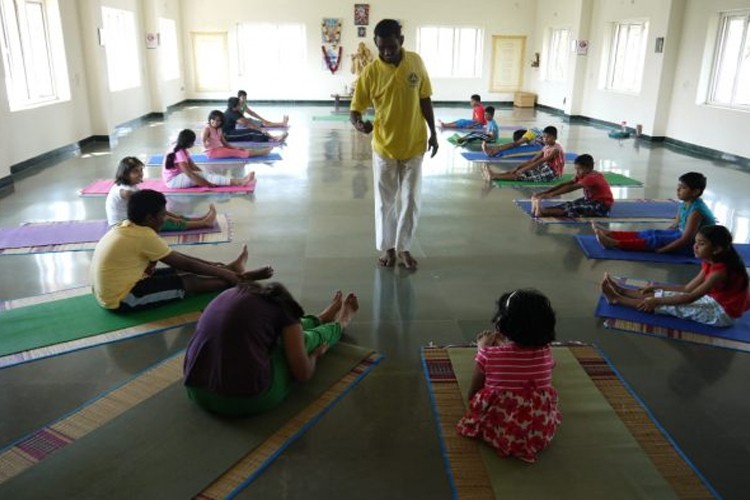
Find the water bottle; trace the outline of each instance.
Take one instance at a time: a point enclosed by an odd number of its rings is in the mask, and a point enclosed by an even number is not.
[[[622,121],[621,124],[621,130],[623,133],[627,132],[627,123],[626,121]]]

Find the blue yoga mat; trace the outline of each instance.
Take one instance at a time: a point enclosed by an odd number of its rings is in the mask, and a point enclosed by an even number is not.
[[[674,218],[680,203],[672,200],[616,200],[610,211],[609,218],[645,218],[668,219]],[[514,200],[515,204],[528,215],[531,216],[531,200]],[[552,206],[560,204],[568,200],[554,199],[542,199],[543,206]],[[602,221],[606,221],[607,217],[602,217]]]
[[[521,162],[532,158],[542,149],[531,150],[531,146],[521,147],[527,149],[527,152],[515,153],[515,155],[510,157],[506,155],[502,156],[488,156],[483,152],[466,151],[461,153],[464,158],[470,161],[488,163]],[[565,153],[565,161],[569,162],[574,160],[579,155],[575,153]],[[521,148],[515,148],[507,151],[513,151]]]
[[[213,164],[220,165],[244,163],[257,162],[278,161],[283,159],[278,153],[271,153],[271,154],[246,158],[231,158],[209,159],[206,155],[202,154],[191,155],[192,160],[197,164]],[[162,165],[164,159],[164,155],[149,155],[145,164],[149,166],[155,166]]]
[[[696,322],[682,319],[667,315],[642,312],[625,306],[609,304],[603,296],[599,300],[595,313],[596,317],[619,319],[647,325],[655,326],[716,337],[729,340],[750,343],[750,314],[746,314],[737,320],[733,326],[724,328],[714,327]]]
[[[627,251],[616,249],[603,248],[597,241],[595,235],[577,235],[576,238],[585,255],[591,259],[616,260],[666,263],[681,264],[700,264],[700,260],[691,255],[669,254],[659,254],[652,252],[647,252]],[[750,244],[741,243],[743,244],[734,244],[734,246],[747,265],[750,264]]]

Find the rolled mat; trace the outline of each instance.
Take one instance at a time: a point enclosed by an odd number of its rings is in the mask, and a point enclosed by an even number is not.
[[[257,182],[256,178],[246,185],[237,186],[195,187],[175,189],[167,187],[161,179],[146,179],[138,185],[140,189],[152,189],[166,194],[175,195],[203,195],[215,193],[253,193]],[[114,182],[113,180],[105,179],[95,181],[84,188],[78,193],[82,196],[106,196]]]
[[[681,340],[744,351],[750,351],[750,314],[747,313],[735,321],[734,325],[727,327],[715,327],[692,321],[678,318],[668,315],[643,312],[632,308],[614,304],[609,304],[603,296],[599,299],[595,312],[596,317],[605,318],[605,326],[609,328],[677,340]]]
[[[649,252],[629,251],[613,248],[605,248],[601,246],[594,235],[576,235],[576,240],[586,256],[591,259],[636,261],[643,262],[653,262],[679,264],[700,264],[700,260],[689,254],[672,254]],[[744,243],[734,243],[733,246],[740,255],[745,263],[750,263],[750,244]]]
[[[667,222],[673,220],[679,207],[679,202],[672,200],[615,200],[608,216],[600,217],[542,217],[534,219],[544,223],[579,224],[588,223],[592,221],[611,222]],[[517,207],[531,217],[531,200],[524,199],[513,200]],[[542,206],[548,207],[561,204],[570,200],[546,198],[542,200]]]
[[[204,154],[191,155],[193,162],[197,164],[208,165],[232,165],[256,162],[262,162],[279,161],[283,158],[277,153],[270,153],[272,154],[253,156],[246,158],[224,158],[210,159]],[[164,155],[149,155],[144,165],[151,166],[159,166],[163,164],[164,159]],[[266,146],[272,146],[269,142]],[[236,145],[240,143],[232,143]]]
[[[183,357],[181,353],[145,372],[123,385],[9,447],[0,456],[0,495],[4,498],[96,498],[121,499],[144,498],[224,498],[233,496],[248,485],[294,441],[302,435],[376,367],[382,357],[370,350],[339,342],[318,361],[314,377],[308,383],[296,385],[283,404],[265,413],[241,418],[221,418],[205,412],[189,400],[181,381]]]
[[[476,348],[422,348],[423,365],[430,390],[447,468],[454,490],[454,498],[607,498],[613,496],[620,498],[711,498],[713,490],[685,458],[667,434],[628,390],[596,349],[590,346],[553,348],[556,365],[553,374],[553,385],[558,391],[562,422],[550,446],[538,455],[537,463],[530,465],[514,458],[500,458],[494,449],[480,441],[457,435],[456,424],[466,411],[467,396],[474,369]]]

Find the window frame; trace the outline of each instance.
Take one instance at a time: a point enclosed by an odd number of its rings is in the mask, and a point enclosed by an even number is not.
[[[636,95],[640,94],[643,84],[643,77],[647,52],[649,25],[649,21],[645,19],[630,19],[613,22],[611,26],[611,32],[604,87],[610,91]],[[627,86],[620,84],[626,81],[620,77],[619,63],[622,55],[623,64],[627,65],[628,56],[636,57],[637,65],[636,71],[637,75],[634,86]],[[641,37],[637,54],[628,54],[630,31],[635,26],[641,27]],[[623,47],[620,38],[623,28],[628,28],[628,34]],[[620,49],[626,49],[621,54]]]
[[[101,9],[108,83],[108,91],[117,92],[139,88],[142,84],[140,47],[139,43],[139,28],[135,11],[103,5]],[[124,20],[125,25],[117,26],[133,32],[128,33],[123,30],[119,33],[112,32],[113,25],[108,26],[108,19],[114,19],[106,14],[108,10],[112,14],[117,14],[117,22],[121,24]],[[133,56],[130,67],[125,67],[129,55]],[[123,74],[128,77],[122,78]]]
[[[720,12],[715,46],[712,61],[710,78],[706,103],[711,105],[742,110],[750,110],[750,99],[745,103],[738,103],[737,100],[742,72],[743,53],[750,51],[750,9]],[[720,84],[720,74],[722,70],[723,56],[726,50],[726,37],[731,19],[744,19],[740,46],[738,48],[735,60],[735,69],[729,101],[718,100],[716,95]],[[745,64],[749,65],[746,71],[750,71],[750,59],[747,57]]]
[[[452,79],[465,78],[481,78],[483,72],[484,50],[484,29],[478,26],[425,25],[417,27],[416,42],[416,52],[420,54],[431,78],[448,78]],[[450,69],[447,73],[440,69],[435,69],[436,65],[429,54],[431,52],[440,52],[439,47],[428,49],[423,44],[426,37],[422,30],[433,29],[438,30],[438,38],[440,30],[451,30],[451,40]],[[471,72],[462,72],[461,65],[461,60],[459,56],[461,50],[460,46],[462,38],[460,35],[462,30],[474,30],[473,38],[474,56]],[[441,52],[440,57],[444,59],[448,55]]]
[[[547,45],[547,54],[545,68],[545,80],[549,82],[560,83],[565,83],[568,79],[568,69],[570,60],[571,46],[571,29],[568,27],[551,27],[549,30],[549,41]],[[558,67],[562,69],[562,75],[553,74],[553,68]],[[561,40],[556,34],[565,32],[567,36],[565,40]],[[561,60],[564,53],[565,60]]]

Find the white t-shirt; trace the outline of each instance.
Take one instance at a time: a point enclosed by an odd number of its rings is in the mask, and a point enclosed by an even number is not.
[[[121,195],[121,191],[128,191],[133,192],[138,191],[138,187],[134,185],[119,185],[115,183],[110,189],[107,196],[105,206],[108,225],[112,226],[119,223],[127,218],[127,200]]]

